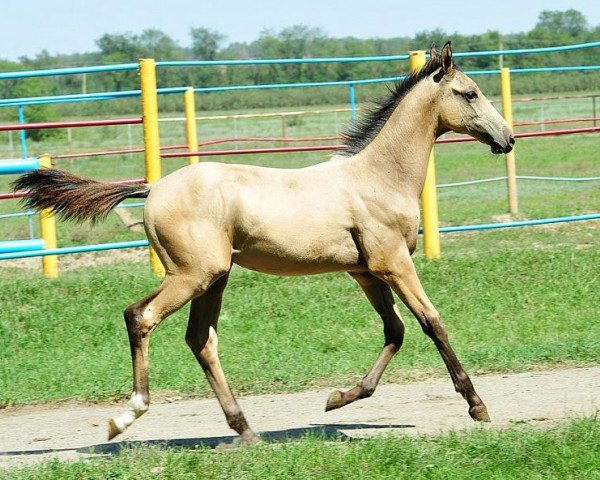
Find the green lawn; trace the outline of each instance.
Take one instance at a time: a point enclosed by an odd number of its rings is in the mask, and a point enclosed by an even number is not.
[[[373,479],[476,479],[497,480],[514,479],[535,480],[564,479],[592,479],[600,477],[600,425],[596,418],[583,418],[545,431],[526,426],[518,426],[505,430],[485,430],[447,434],[436,437],[423,437],[393,436],[347,441],[341,439],[310,436],[294,441],[279,443],[266,443],[253,447],[224,452],[214,451],[206,448],[186,449],[150,447],[126,450],[111,458],[71,462],[51,461],[39,466],[0,472],[0,478],[19,480],[45,480],[196,479],[337,479],[350,478]]]
[[[417,253],[417,264],[427,291],[448,325],[456,349],[470,372],[511,371],[558,364],[597,364],[600,343],[599,306],[594,292],[598,291],[598,221],[573,224],[442,236],[443,261],[428,263]],[[28,271],[1,263],[0,294],[0,403],[18,404],[70,398],[104,399],[126,395],[130,389],[130,364],[122,310],[155,288],[158,281],[150,274],[147,265],[118,262],[113,265],[65,272],[58,281],[45,281],[36,270]],[[236,269],[227,292],[221,325],[223,362],[236,392],[251,393],[300,390],[323,384],[342,386],[354,384],[366,371],[382,343],[381,324],[355,284],[344,275],[292,278],[269,277]],[[598,176],[597,134],[567,137],[521,140],[517,144],[518,173],[531,175]],[[207,396],[207,384],[183,340],[186,312],[180,312],[158,329],[152,343],[152,388]],[[519,181],[520,218],[539,218],[595,212],[600,204],[598,182],[546,183]],[[441,225],[470,224],[503,221],[507,210],[505,185],[501,182],[439,190]],[[438,183],[444,183],[504,175],[504,158],[491,155],[486,145],[472,144],[439,145],[436,149]],[[389,381],[445,374],[437,353],[410,318],[406,345],[384,378]],[[128,231],[113,212],[104,224],[94,226],[59,223],[59,246],[138,239],[144,235]],[[58,166],[92,177],[110,179],[143,176],[143,163],[139,156],[58,161]],[[293,167],[324,160],[322,153],[310,154],[230,157],[225,160]],[[311,115],[289,122],[288,136],[334,133],[335,119]],[[237,124],[238,135],[276,135],[281,127],[279,118]],[[0,220],[0,234],[3,239],[26,238],[28,229],[24,218]],[[536,118],[534,104],[515,104],[516,119]],[[212,120],[210,138],[231,134],[231,125]],[[179,123],[165,123],[165,141],[180,141]],[[97,146],[104,143],[99,128],[81,140]],[[568,114],[583,115],[589,104],[573,100]],[[540,102],[548,116],[565,116],[558,107]],[[0,202],[0,214],[17,210],[17,201]],[[165,173],[181,166],[182,160],[168,160],[163,164]],[[57,140],[42,147],[64,149]],[[9,178],[1,178],[0,190],[7,190]]]
[[[517,371],[554,365],[595,364],[600,358],[600,305],[597,300],[600,251],[597,247],[597,221],[583,224],[444,236],[444,259],[430,263],[417,255],[417,268],[427,291],[445,320],[457,352],[469,372]],[[125,306],[147,294],[159,284],[145,263],[119,263],[109,266],[65,272],[57,281],[47,281],[34,271],[3,270],[0,280],[0,302],[3,312],[0,321],[0,402],[18,404],[70,398],[101,400],[129,395],[131,372],[127,337],[121,314]],[[220,347],[224,367],[235,391],[242,394],[293,391],[324,385],[342,387],[352,385],[366,372],[382,344],[381,322],[351,278],[341,274],[294,278],[276,277],[235,269],[226,294],[220,326]],[[151,383],[153,391],[171,391],[202,396],[211,395],[202,373],[184,341],[187,308],[165,321],[154,334],[151,347]],[[384,377],[385,381],[396,381],[445,374],[440,358],[411,315],[404,311],[408,326],[406,343]]]

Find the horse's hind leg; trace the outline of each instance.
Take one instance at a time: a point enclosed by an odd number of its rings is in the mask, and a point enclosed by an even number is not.
[[[369,274],[351,274],[363,289],[367,297],[384,322],[385,344],[374,365],[365,377],[354,387],[348,391],[342,392],[337,390],[332,392],[328,398],[325,410],[329,411],[346,405],[360,399],[369,397],[373,394],[388,363],[401,347],[404,335],[404,324],[396,307],[390,287],[383,281]]]
[[[192,301],[186,337],[186,341],[204,371],[211,386],[222,408],[229,426],[239,434],[244,443],[255,443],[260,440],[250,427],[243,413],[231,391],[221,366],[217,349],[218,344],[217,329],[218,318],[220,313],[223,292],[229,275],[225,275],[214,283],[203,296],[196,298]]]
[[[131,351],[133,367],[133,391],[125,412],[109,421],[108,436],[109,440],[126,430],[133,422],[148,410],[149,404],[148,361],[148,351],[150,336],[153,331],[163,319],[180,308],[192,298],[203,293],[208,287],[222,272],[218,273],[206,271],[204,275],[199,276],[193,275],[168,273],[160,287],[153,293],[144,299],[129,306],[124,312],[125,322],[127,327]]]

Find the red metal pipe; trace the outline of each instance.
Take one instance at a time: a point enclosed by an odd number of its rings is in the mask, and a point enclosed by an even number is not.
[[[551,124],[570,123],[574,123],[594,121],[600,120],[600,117],[587,117],[585,118],[578,118],[558,119],[548,120],[534,121],[514,122],[514,126],[523,126],[540,125]]]
[[[200,142],[198,146],[206,146],[223,143],[238,142],[264,141],[293,142],[303,142],[340,139],[342,137],[336,136],[330,136],[328,137],[285,138],[269,137],[250,137],[228,138],[224,138],[209,140],[205,142]],[[144,151],[143,147],[138,147],[140,148],[92,152],[53,155],[52,160],[68,159],[114,155],[120,155],[134,153],[141,153]],[[187,145],[182,144],[180,145],[161,146],[160,150],[174,150],[187,148]]]
[[[27,123],[21,124],[12,124],[0,125],[0,131],[23,130],[41,129],[62,128],[72,128],[96,126],[128,125],[142,123],[142,117],[138,118],[129,118],[117,119],[95,120],[81,121],[59,122]]]
[[[343,137],[338,136],[326,136],[322,137],[314,137],[292,138],[268,137],[248,137],[226,138],[215,139],[204,142],[200,142],[198,146],[205,146],[223,143],[240,142],[266,141],[275,142],[309,142],[314,141],[337,140]]]
[[[258,149],[221,150],[213,151],[181,152],[168,153],[160,155],[163,158],[173,158],[195,156],[213,156],[235,154],[248,154],[271,153],[283,153],[296,152],[313,151],[334,150],[340,148],[342,145],[327,145],[323,146],[291,147],[264,148]]]
[[[551,130],[539,132],[531,132],[515,133],[514,138],[524,138],[548,136],[552,136],[581,133],[591,133],[600,131],[600,127],[590,127],[586,128],[571,129],[557,130]],[[436,141],[437,144],[452,143],[458,143],[476,141],[476,139],[472,137],[468,137],[467,136],[454,138],[442,139]]]
[[[540,132],[532,132],[516,133],[514,136],[517,138],[527,138],[531,137],[552,136],[571,134],[582,133],[591,133],[600,131],[600,127],[588,127],[586,128],[567,129],[561,130],[551,130]]]
[[[27,192],[21,191],[17,191],[19,192],[6,192],[0,193],[0,200],[7,199],[20,198],[25,196]]]
[[[579,118],[563,119],[547,120],[541,121],[519,122],[515,122],[513,126],[519,126],[538,125],[549,124],[570,123],[581,122],[596,121],[600,120],[600,117],[589,117],[585,118]]]
[[[106,151],[66,154],[54,155],[51,156],[53,160],[68,159],[88,157],[105,156],[110,155],[114,155],[134,153],[144,153],[144,147],[140,147],[138,148],[130,149],[126,149]],[[187,148],[187,145],[173,145],[160,147],[161,150],[171,150]]]
[[[253,149],[226,150],[167,153],[160,156],[163,158],[173,158],[193,156],[211,156],[237,154],[281,153],[327,150],[333,150],[344,147],[341,145],[328,145],[324,146],[292,147]],[[590,133],[600,131],[600,127],[591,127],[587,128],[558,130],[550,130],[542,132],[533,132],[517,133],[513,136],[517,138],[522,138],[546,136],[551,136],[580,133]],[[435,142],[439,144],[450,143],[459,143],[477,141],[472,137],[456,137],[458,138],[440,139]]]
[[[164,158],[172,158],[192,156],[210,156],[236,154],[278,153],[293,152],[334,150],[343,147],[342,145],[328,145],[324,146],[290,147],[236,150],[209,151],[187,152],[181,152],[167,153],[160,156]],[[539,132],[517,133],[514,137],[521,138],[525,138],[583,133],[587,133],[600,132],[600,127],[590,127],[588,128],[570,129]],[[8,192],[0,193],[0,200],[5,199],[19,198],[26,196],[26,192],[21,191],[17,192]],[[473,137],[458,137],[460,138],[444,139],[439,140],[435,143],[455,143],[475,141]],[[124,184],[137,184],[146,182],[145,178],[138,178],[127,180],[115,181],[111,183]]]

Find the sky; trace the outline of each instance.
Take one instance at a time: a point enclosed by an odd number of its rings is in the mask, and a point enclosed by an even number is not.
[[[495,30],[505,33],[527,31],[535,25],[540,11],[576,9],[583,13],[591,25],[600,25],[600,0],[483,0],[467,2],[463,1],[415,0],[408,2],[400,0],[210,0],[11,0],[2,0],[3,25],[0,31],[0,59],[15,60],[22,56],[34,56],[44,49],[52,54],[96,51],[95,40],[105,33],[139,32],[152,27],[162,30],[184,47],[190,44],[189,33],[190,27],[204,27],[219,31],[226,36],[226,43],[238,41],[252,41],[265,29],[278,29],[297,24],[320,27],[330,36],[382,37],[411,36],[420,31],[440,28],[445,31],[469,34]]]

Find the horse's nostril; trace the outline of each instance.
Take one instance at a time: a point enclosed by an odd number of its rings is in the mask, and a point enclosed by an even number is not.
[[[512,147],[515,143],[515,139],[513,135],[510,135],[509,138],[509,143]]]

